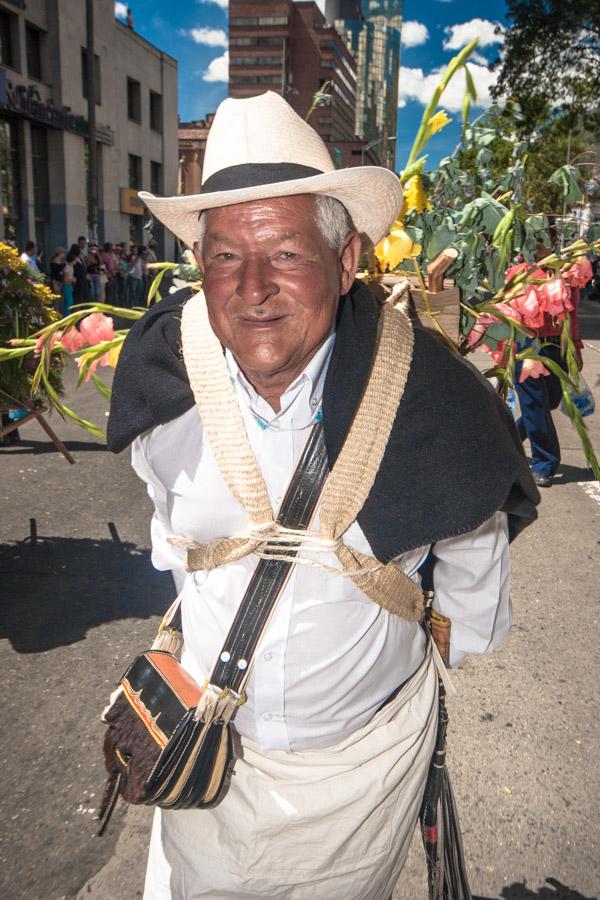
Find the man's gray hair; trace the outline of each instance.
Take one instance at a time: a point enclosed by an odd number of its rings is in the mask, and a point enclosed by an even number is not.
[[[318,194],[315,197],[315,222],[329,246],[336,251],[341,250],[348,233],[355,231],[355,227],[347,210],[339,200],[329,196]],[[206,228],[206,220],[203,211],[199,216],[197,237],[199,253],[201,251]]]

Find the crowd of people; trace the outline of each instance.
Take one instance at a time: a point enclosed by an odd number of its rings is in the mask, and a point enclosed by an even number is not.
[[[68,250],[58,246],[49,260],[48,276],[52,290],[58,296],[57,309],[63,315],[68,315],[74,305],[83,302],[96,302],[130,308],[143,305],[146,301],[149,288],[154,276],[149,264],[157,262],[155,243],[151,240],[147,246],[134,244],[88,241],[83,235]],[[20,258],[37,274],[43,274],[43,254],[33,241],[28,241]]]

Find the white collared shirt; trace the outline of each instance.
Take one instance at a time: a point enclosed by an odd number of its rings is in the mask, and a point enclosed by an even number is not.
[[[267,749],[300,750],[332,745],[367,723],[386,698],[417,669],[424,656],[424,639],[421,627],[389,614],[368,598],[351,580],[308,565],[296,565],[258,647],[253,670],[247,686],[248,702],[238,710],[236,725],[241,734]],[[182,663],[199,683],[212,671],[257,559],[253,555],[208,572],[185,574],[182,551],[167,543],[172,534],[205,543],[216,538],[246,534],[249,519],[222,479],[195,407],[176,419],[153,429],[134,441],[132,459],[135,470],[146,483],[155,508],[152,524],[152,559],[156,569],[171,570],[181,593],[185,647]],[[453,619],[451,662],[459,663],[466,653],[483,653],[499,644],[509,632],[511,617],[509,593],[510,571],[506,515],[499,512],[475,531],[434,544],[436,607]],[[226,358],[253,452],[264,477],[273,509],[277,510],[315,417],[319,414],[324,382],[335,338],[332,334],[300,375],[283,394],[278,415],[253,389],[228,351]],[[414,581],[430,547],[421,547],[400,556],[396,562]],[[370,545],[356,521],[343,536],[344,543],[372,556]],[[340,568],[335,555],[321,552],[312,558],[334,568]]]

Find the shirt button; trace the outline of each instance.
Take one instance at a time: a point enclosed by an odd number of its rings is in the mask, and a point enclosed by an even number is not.
[[[263,657],[265,661],[270,661],[272,658],[272,653],[268,652],[266,652]]]
[[[272,717],[272,714],[268,713],[266,713],[262,715],[262,719],[265,721],[271,721]]]

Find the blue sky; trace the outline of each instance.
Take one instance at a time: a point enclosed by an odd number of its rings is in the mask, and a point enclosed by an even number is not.
[[[482,4],[473,0],[406,0],[404,10],[403,44],[399,84],[400,104],[398,112],[397,167],[402,168],[409,151],[426,103],[439,79],[439,74],[455,53],[475,35],[480,35],[480,46],[471,70],[479,93],[479,105],[473,110],[476,115],[489,103],[489,88],[495,76],[487,71],[487,62],[496,58],[501,39],[494,32],[494,25],[505,23],[505,3],[501,0],[488,0],[482,13]],[[227,0],[131,0],[135,28],[147,39],[176,58],[179,63],[179,112],[182,120],[201,118],[215,109],[219,102],[227,96]],[[432,140],[429,151],[432,164],[452,151],[458,140],[460,113],[464,81],[461,75],[454,87],[450,87],[444,106],[454,121]],[[117,2],[115,6],[118,15],[124,15],[126,4]]]

